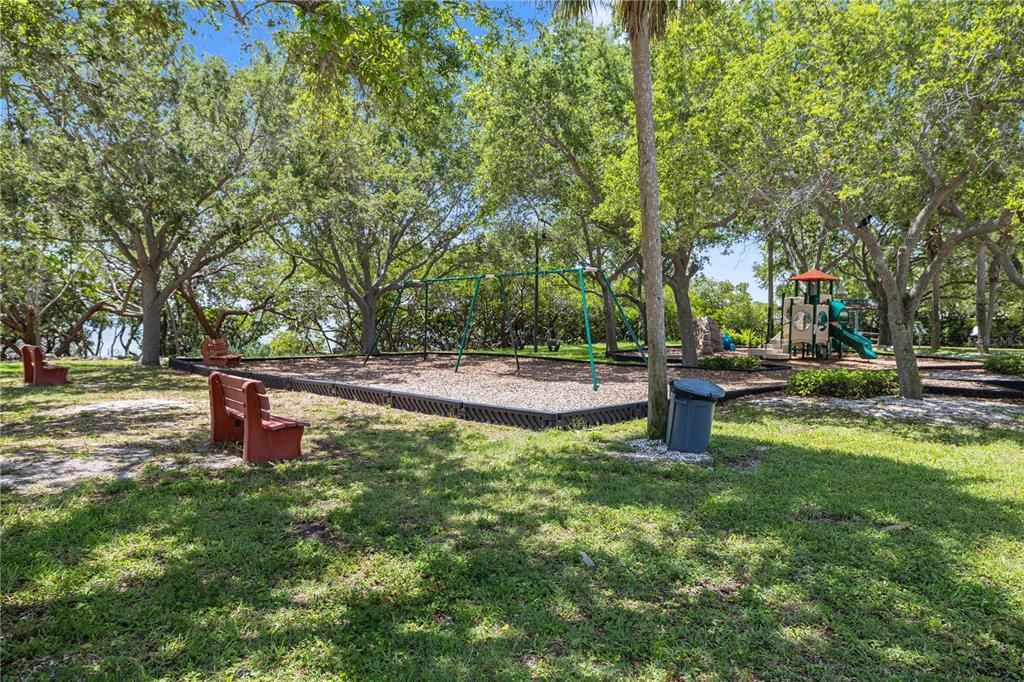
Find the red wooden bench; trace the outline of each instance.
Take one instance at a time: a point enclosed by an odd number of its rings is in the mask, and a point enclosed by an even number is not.
[[[209,390],[211,421],[211,442],[243,442],[243,459],[248,462],[296,458],[301,455],[300,444],[304,429],[310,423],[270,414],[269,399],[264,385],[259,381],[214,372],[209,375]]]
[[[23,363],[24,383],[38,386],[47,385],[64,384],[68,383],[67,376],[68,368],[45,362],[42,350],[39,346],[29,345],[24,345],[21,349]]]
[[[229,354],[226,340],[222,338],[216,339],[207,339],[202,342],[202,350],[203,364],[214,366],[220,366],[231,367],[241,365],[242,354]]]

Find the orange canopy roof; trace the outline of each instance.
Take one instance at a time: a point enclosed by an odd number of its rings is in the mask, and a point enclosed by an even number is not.
[[[837,277],[816,269],[812,269],[808,271],[790,278],[791,281],[838,281]]]

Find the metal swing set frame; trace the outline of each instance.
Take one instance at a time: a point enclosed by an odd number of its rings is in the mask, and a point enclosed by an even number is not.
[[[593,274],[609,291],[616,308],[645,364],[647,357],[634,330],[604,272],[598,267],[580,265],[571,268],[566,268],[498,273],[485,273],[474,275],[413,279],[404,280],[399,288],[395,301],[377,330],[371,346],[363,360],[364,366],[376,350],[382,333],[388,326],[396,310],[401,303],[403,293],[408,288],[419,287],[423,289],[423,346],[421,352],[424,360],[428,352],[429,291],[431,284],[465,281],[474,281],[473,292],[462,333],[454,372],[458,372],[468,339],[473,314],[480,289],[483,280],[497,280],[506,324],[510,332],[517,372],[520,368],[517,333],[511,322],[505,280],[520,277],[535,277],[576,273],[578,281],[588,350],[590,371],[594,390],[598,391],[598,385],[584,278],[584,274]]]

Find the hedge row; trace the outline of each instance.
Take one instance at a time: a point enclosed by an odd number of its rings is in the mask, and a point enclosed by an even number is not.
[[[698,359],[696,367],[701,369],[716,370],[743,370],[756,369],[761,367],[761,359],[755,356],[710,356]]]
[[[990,372],[1000,374],[1014,375],[1024,377],[1024,354],[995,354],[984,359],[984,368]]]
[[[790,391],[796,395],[807,396],[827,396],[858,399],[884,395],[893,395],[898,393],[898,378],[895,370],[818,369],[795,372],[790,379]]]

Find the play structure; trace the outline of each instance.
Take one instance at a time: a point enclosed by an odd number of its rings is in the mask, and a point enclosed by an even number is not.
[[[470,332],[473,314],[483,280],[497,281],[503,309],[505,325],[509,329],[517,371],[520,367],[519,350],[522,346],[510,317],[505,281],[512,278],[575,274],[579,288],[593,390],[598,391],[598,386],[588,310],[584,276],[591,273],[610,292],[616,308],[641,356],[646,364],[646,356],[629,320],[622,308],[604,272],[598,267],[580,265],[571,268],[500,273],[485,273],[474,275],[416,279],[407,280],[401,284],[394,302],[377,331],[371,345],[363,360],[364,364],[375,354],[383,331],[387,328],[396,310],[401,303],[403,294],[407,288],[420,288],[423,292],[423,338],[421,352],[424,359],[428,353],[429,295],[431,285],[455,282],[474,282],[473,291],[459,345],[454,371],[458,373]],[[557,342],[549,340],[548,344],[549,350],[557,350]]]
[[[761,348],[750,349],[749,353],[768,359],[789,359],[795,356],[828,359],[834,353],[841,358],[844,346],[853,350],[863,359],[873,359],[877,357],[868,339],[846,326],[849,322],[850,313],[842,299],[833,298],[837,277],[815,269],[789,278],[794,284],[793,295],[783,298],[780,330]],[[828,293],[822,291],[823,282],[828,282]]]

